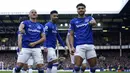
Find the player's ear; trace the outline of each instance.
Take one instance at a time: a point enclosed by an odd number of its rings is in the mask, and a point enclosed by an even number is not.
[[[30,11],[28,17],[29,15],[29,19],[31,16],[31,13]]]
[[[85,11],[86,13],[86,9],[85,7]]]
[[[53,16],[53,15],[51,13],[50,18],[51,20]]]
[[[28,16],[30,19],[30,14]]]

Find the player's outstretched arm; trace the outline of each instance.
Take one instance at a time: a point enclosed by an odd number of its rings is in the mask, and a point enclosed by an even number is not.
[[[71,53],[74,53],[74,49],[75,51],[74,47],[73,42],[74,44],[74,33],[72,29],[70,32],[70,34],[69,39],[71,51]]]
[[[43,26],[40,26],[44,29],[41,30],[41,38],[38,40],[29,44],[29,46],[33,47],[38,44],[44,44],[42,43],[46,40],[45,31],[45,30]]]
[[[42,33],[41,35],[41,39],[35,42],[37,43],[35,44],[39,44],[43,43],[46,39],[45,34]]]
[[[25,32],[24,31],[24,24],[21,23],[18,30],[18,48],[21,49],[22,47],[22,36]]]
[[[65,48],[65,44],[61,38],[58,32],[57,34],[57,38],[60,44]]]
[[[69,38],[70,48],[73,48],[74,47],[73,42],[74,44],[74,33],[71,29]]]
[[[71,53],[71,50],[69,40],[69,35],[67,35],[66,38],[66,44],[68,48],[70,53]]]
[[[29,46],[33,47],[38,44],[42,44],[46,39],[45,34],[42,33],[41,35],[41,39],[35,42],[30,43]]]
[[[65,44],[61,38],[58,32],[57,34],[57,38],[60,44],[64,47],[66,56],[68,54],[67,49],[65,46]]]
[[[18,34],[18,48],[21,49],[22,47],[22,34]]]

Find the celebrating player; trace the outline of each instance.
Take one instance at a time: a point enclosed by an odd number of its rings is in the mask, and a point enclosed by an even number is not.
[[[32,57],[36,64],[38,71],[38,73],[44,73],[43,66],[43,57],[40,46],[45,40],[46,39],[45,36],[44,29],[43,25],[37,22],[37,18],[38,16],[36,10],[32,9],[34,10],[32,10],[29,12],[29,16],[30,20],[26,20],[22,22],[21,23],[19,27],[18,42],[18,46],[21,50],[19,56],[18,54],[17,65],[15,68],[15,72],[18,73],[19,73],[22,68],[26,62],[27,62],[30,57]]]
[[[79,73],[80,69],[80,65],[81,66],[84,59],[87,59],[88,64],[89,62],[90,67],[90,71],[91,73],[95,73],[95,67],[97,62],[96,59],[96,53],[94,48],[95,48],[93,40],[93,37],[92,26],[95,26],[96,24],[96,22],[94,18],[90,16],[85,16],[86,8],[86,6],[82,3],[81,3],[76,6],[78,14],[78,17],[71,20],[70,23],[70,34],[69,39],[70,43],[71,53],[74,53],[75,51],[75,61],[74,59],[75,63],[74,70],[75,73]],[[76,45],[76,51],[75,49],[73,43],[74,45],[74,41]]]
[[[48,50],[47,55],[47,59],[49,63],[48,62],[47,73],[57,73],[58,60],[57,59],[55,51],[57,40],[57,38],[59,42],[65,49],[65,45],[61,39],[61,38],[57,30],[57,24],[56,26],[58,19],[58,12],[55,10],[54,10],[50,12],[50,16],[51,20],[47,23],[45,25],[46,39],[45,44],[44,42],[44,47],[45,45],[47,52]]]

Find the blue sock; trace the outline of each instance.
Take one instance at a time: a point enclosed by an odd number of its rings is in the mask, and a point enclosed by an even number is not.
[[[39,68],[38,71],[38,73],[44,73],[44,69],[43,68]]]
[[[53,64],[48,64],[47,68],[52,69]]]
[[[15,72],[20,72],[20,71],[22,68],[18,66],[15,67]]]
[[[91,73],[95,73],[96,67],[91,67],[90,70]]]
[[[51,70],[51,73],[57,73],[57,69],[58,63],[53,63],[53,66]]]
[[[74,73],[74,69],[73,68],[73,73]]]
[[[74,71],[77,72],[81,71],[80,70],[80,67],[75,65],[74,67]]]
[[[53,63],[53,66],[58,66],[58,63]]]
[[[46,70],[46,73],[51,73],[52,68],[52,64],[50,63],[49,62]]]

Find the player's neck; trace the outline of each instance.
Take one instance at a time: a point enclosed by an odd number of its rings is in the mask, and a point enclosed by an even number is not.
[[[37,22],[37,19],[29,19],[33,22]]]
[[[78,15],[78,18],[84,18],[86,16],[84,15]]]
[[[49,21],[53,23],[56,24],[56,22],[52,20]]]

